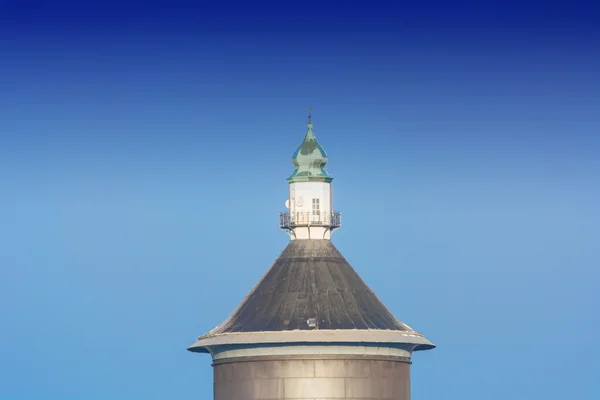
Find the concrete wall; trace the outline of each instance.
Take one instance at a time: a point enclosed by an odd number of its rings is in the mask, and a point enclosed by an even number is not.
[[[214,361],[214,400],[273,400],[278,399],[317,400],[350,399],[358,400],[381,399],[410,400],[410,365],[407,359],[388,357],[355,357],[351,356],[327,357],[308,359],[274,359],[270,357],[232,358]]]

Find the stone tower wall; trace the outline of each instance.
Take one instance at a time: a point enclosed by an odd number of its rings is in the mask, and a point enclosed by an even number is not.
[[[214,361],[214,400],[322,400],[345,399],[364,400],[379,399],[410,400],[410,360],[400,357],[361,357],[345,356],[341,357],[327,356],[307,359],[274,357],[232,358]]]

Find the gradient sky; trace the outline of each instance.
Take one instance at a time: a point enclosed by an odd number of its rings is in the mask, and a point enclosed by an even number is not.
[[[313,2],[205,5],[201,2],[0,1],[0,400],[109,399],[212,399],[211,357],[185,351],[195,338],[222,322],[256,283],[289,240],[278,228],[278,212],[283,211],[292,154],[305,133],[306,107],[312,107],[316,136],[329,154],[337,207],[343,214],[344,226],[332,239],[351,264],[397,317],[424,334],[439,347],[413,356],[412,393],[414,399],[597,399],[600,320],[600,35],[599,16],[592,7],[577,3],[465,2],[337,5]]]

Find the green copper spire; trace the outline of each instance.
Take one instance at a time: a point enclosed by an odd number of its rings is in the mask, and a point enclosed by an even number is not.
[[[295,168],[291,176],[287,179],[289,183],[298,182],[320,181],[321,182],[330,182],[334,179],[328,173],[325,168],[328,161],[327,155],[324,149],[316,140],[313,130],[312,118],[309,107],[307,132],[303,141],[297,149],[292,158],[292,162]]]

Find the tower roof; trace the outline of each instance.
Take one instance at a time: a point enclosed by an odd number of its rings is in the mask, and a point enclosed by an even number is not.
[[[285,248],[265,275],[232,315],[225,322],[208,333],[207,336],[227,333],[306,330],[388,330],[415,333],[409,326],[397,320],[363,281],[333,244],[328,240],[318,239],[292,240]],[[308,320],[314,318],[315,326],[309,326]]]
[[[287,179],[290,183],[294,182],[321,181],[330,182],[334,179],[328,173],[325,168],[328,161],[328,157],[324,149],[318,142],[313,131],[312,117],[309,110],[308,119],[307,132],[303,141],[298,147],[292,158],[292,162],[295,168],[293,174]]]
[[[290,345],[323,343],[368,344],[403,348],[407,351],[426,350],[436,347],[412,328],[395,318],[359,276],[329,239],[331,231],[339,226],[339,213],[334,212],[330,194],[330,185],[308,184],[301,193],[312,198],[312,208],[303,208],[302,196],[298,199],[290,188],[290,203],[298,207],[280,215],[281,228],[292,232],[291,240],[259,282],[226,321],[199,338],[188,350],[214,354],[214,351],[227,351],[234,346]],[[327,155],[315,138],[309,112],[307,130],[304,140],[295,152],[292,160],[295,166],[294,173],[288,179],[289,183],[302,182],[331,182],[332,178],[325,169]],[[315,207],[322,198],[326,208]],[[298,235],[298,229],[309,230],[304,234]]]

